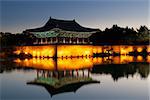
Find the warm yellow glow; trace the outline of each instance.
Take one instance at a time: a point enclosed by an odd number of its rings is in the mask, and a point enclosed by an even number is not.
[[[102,53],[102,46],[94,46],[92,47],[93,49],[93,53]]]
[[[143,61],[143,57],[141,56],[137,56],[137,61],[139,62]]]
[[[120,53],[120,46],[112,46],[114,52],[116,53]]]
[[[26,54],[28,54],[28,52],[23,52]]]
[[[126,50],[123,48],[121,48],[120,54],[127,54],[128,53],[127,50]]]
[[[34,58],[35,56],[39,57],[42,56],[40,57],[45,57],[50,56],[48,57],[53,57],[55,52],[55,47],[51,45],[47,45],[49,46],[20,46],[16,47],[16,51],[13,53],[18,54],[20,54],[22,52],[26,54],[31,54]]]
[[[129,53],[129,52],[133,52],[133,46],[112,46],[113,50],[115,53],[119,53],[123,55],[125,55]]]
[[[118,56],[114,57],[113,58],[113,63],[116,64],[120,64],[120,57]]]
[[[143,48],[141,47],[137,47],[137,51],[140,52],[142,52]]]
[[[23,60],[26,62],[29,60],[27,59]]]
[[[70,59],[72,58],[66,59],[61,59],[61,58],[57,60],[57,65],[56,63],[53,59],[49,59],[43,58],[45,59],[36,58],[32,58],[34,59],[27,59],[23,60],[17,59],[13,61],[16,62],[16,65],[24,67],[34,68],[37,69],[44,69],[51,70],[55,70],[57,66],[58,71],[59,70],[70,70],[81,69],[94,67],[93,66],[92,58],[76,58]]]
[[[12,53],[19,55],[21,52],[21,50],[17,50]]]
[[[132,56],[122,55],[120,56],[112,57],[113,63],[116,64],[122,64],[132,62],[134,61],[134,57]]]
[[[133,62],[134,58],[133,56],[122,56],[124,55],[120,56],[120,62],[121,64],[126,63]]]
[[[71,70],[80,69],[89,68],[93,67],[93,63],[91,58],[72,58],[74,59],[68,58],[70,59],[58,59],[58,60],[57,64],[58,70]]]
[[[149,52],[150,54],[150,46],[147,46],[147,52]]]
[[[133,51],[133,47],[129,46],[121,46],[120,49],[120,54],[128,54],[128,53]]]
[[[14,62],[20,63],[22,61],[19,59],[15,59]]]
[[[61,45],[63,46],[58,46],[57,49],[57,56],[59,57],[63,57],[61,56],[65,57],[69,57],[73,56],[71,57],[84,56],[90,56],[88,55],[92,56],[93,55],[92,46],[88,46],[84,45],[85,46],[81,45],[71,45],[73,46],[69,45]]]
[[[51,59],[41,59],[37,58],[39,59],[33,58],[34,59],[29,59],[21,60],[17,59],[13,61],[16,62],[16,65],[26,67],[40,69],[54,70],[55,66],[55,62]]]
[[[71,70],[82,69],[91,68],[94,66],[92,65],[105,64],[111,63],[118,64],[125,64],[130,62],[134,62],[134,57],[132,56],[123,55],[119,56],[111,57],[107,57],[101,58],[103,57],[94,58],[82,57],[84,58],[79,57],[81,58],[58,58],[57,61],[52,60],[54,59],[41,58],[41,59],[39,58],[35,58],[22,60],[18,59],[14,60],[14,61],[18,67],[26,67],[38,69],[56,70],[54,69],[63,70]],[[143,57],[141,56],[137,56],[137,62],[141,62],[143,61]],[[147,56],[147,62],[150,62],[150,56]]]
[[[147,62],[149,62],[150,64],[150,56],[147,56]]]
[[[104,63],[101,61],[104,60],[100,57],[96,58],[93,58],[93,64],[96,65]]]
[[[73,57],[78,57],[78,56],[82,58],[83,57],[93,56],[93,53],[102,53],[102,51],[107,52],[108,50],[112,50],[112,52],[120,53],[122,55],[119,57],[113,57],[108,59],[106,58],[93,58],[93,60],[92,60],[94,64],[100,64],[106,62],[113,61],[113,63],[118,63],[116,64],[122,63],[131,62],[133,61],[133,57],[129,56],[127,56],[128,53],[133,51],[133,48],[137,48],[137,51],[140,52],[142,51],[143,47],[144,46],[100,46],[82,45],[57,45],[57,56],[60,58],[64,57],[67,58],[71,58],[69,57],[75,58]],[[16,51],[14,51],[14,53],[19,54],[22,52],[26,54],[30,54],[34,57],[32,58],[39,57],[37,58],[46,57],[53,57],[55,55],[56,51],[56,45],[48,45],[46,46],[20,46],[16,47]],[[137,57],[138,62],[139,61],[141,61],[144,59],[140,57]],[[147,46],[147,51],[150,51],[150,46]],[[40,60],[36,60],[37,63],[40,63]],[[27,62],[29,62],[28,60]],[[34,60],[33,62],[35,62]]]

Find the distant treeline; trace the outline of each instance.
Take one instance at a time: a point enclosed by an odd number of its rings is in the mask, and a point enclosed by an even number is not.
[[[3,47],[8,46],[23,45],[29,44],[33,42],[31,41],[33,41],[31,36],[29,34],[25,34],[17,33],[19,34],[14,34],[7,32],[6,33],[0,32],[0,45]]]
[[[150,31],[146,26],[142,26],[138,29],[134,30],[136,29],[125,27],[127,28],[123,28],[116,25],[114,25],[110,28],[106,28],[104,31],[100,31],[94,34],[90,37],[90,41],[93,42],[94,45],[104,45],[108,44],[110,45],[127,44],[149,44]],[[33,40],[33,39],[30,34],[21,33],[15,34],[10,33],[6,32],[7,33],[0,32],[0,45],[3,47],[7,46],[22,45],[28,45],[32,44]]]
[[[110,28],[107,28],[103,31],[97,32],[97,33],[92,35],[90,38],[93,43],[93,44],[100,45],[111,44],[109,45],[124,44],[138,45],[141,44],[149,44],[150,31],[146,26],[142,26],[138,29],[134,30],[136,29],[125,27],[127,28],[123,28],[116,25],[114,25]]]

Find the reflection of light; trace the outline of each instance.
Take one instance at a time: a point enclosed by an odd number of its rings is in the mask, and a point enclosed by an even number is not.
[[[133,52],[133,46],[129,46],[128,48],[128,52]]]
[[[18,50],[14,51],[14,53],[18,55],[22,52],[20,50]]]
[[[113,56],[113,60],[114,64],[120,64],[120,57],[118,56],[114,57]]]
[[[71,57],[84,56],[91,55],[92,56],[93,55],[93,51],[92,46],[88,46],[78,45],[69,45],[65,46],[67,45],[61,45],[63,46],[58,46],[57,49],[57,56],[59,57],[63,57],[61,56],[66,57],[70,57],[73,56]]]
[[[91,58],[75,58],[71,59],[58,59],[57,62],[58,60],[57,65],[58,70],[71,70],[76,69],[91,68],[93,65],[93,63]]]
[[[147,56],[147,62],[149,62],[150,64],[150,56]]]
[[[119,63],[124,63],[133,62],[133,56],[120,56],[121,62]]]
[[[97,53],[97,49],[94,48],[93,51],[93,53]]]
[[[129,62],[133,62],[134,61],[134,57],[133,56],[129,56],[128,61]]]
[[[27,67],[39,69],[43,69],[54,70],[55,65],[55,61],[54,63],[53,59],[42,59],[36,58],[38,59],[34,58],[33,59],[29,59],[21,60],[19,59],[15,60],[17,66],[18,64],[19,68],[20,66],[25,67]]]
[[[147,46],[147,52],[150,52],[150,46]]]
[[[40,56],[40,52],[38,50],[37,54],[38,58]]]
[[[102,53],[102,47],[100,46],[95,46],[91,47],[93,48],[93,53]]]
[[[142,47],[138,47],[137,50],[138,52],[142,52],[143,47],[142,49]]]
[[[36,51],[33,51],[33,57],[37,56],[36,55]]]
[[[85,55],[90,55],[90,51],[85,51]]]
[[[53,57],[54,55],[54,48],[55,50],[54,46],[49,45],[47,46],[20,46],[16,47],[16,51],[13,53],[18,54],[20,54],[21,51],[26,54],[31,54],[34,58],[35,56],[40,57],[48,57],[46,56]]]
[[[112,46],[114,52],[116,53],[120,53],[120,46]]]
[[[19,63],[22,61],[20,59],[16,59],[16,60],[13,61]]]
[[[134,61],[134,57],[132,56],[122,55],[120,56],[112,57],[113,63],[118,64],[122,64],[132,62]]]
[[[137,56],[137,61],[143,61],[143,57],[141,56]]]
[[[29,60],[27,59],[23,60],[26,62]]]
[[[120,50],[120,54],[128,54],[128,53],[133,51],[133,46],[121,46]]]
[[[93,63],[94,65],[101,64],[102,64],[102,58],[100,57],[96,58],[93,58]]]
[[[121,54],[127,54],[127,51],[123,48],[121,48]]]

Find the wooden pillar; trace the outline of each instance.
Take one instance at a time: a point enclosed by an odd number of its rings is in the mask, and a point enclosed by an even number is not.
[[[63,43],[65,43],[66,42],[64,37],[63,39]]]
[[[88,69],[88,77],[90,77],[90,69]]]
[[[38,44],[41,44],[41,38],[37,39],[39,40]]]
[[[71,38],[69,38],[69,42],[71,45],[72,40],[71,42]]]
[[[55,43],[58,43],[58,37],[56,37],[56,39]]]
[[[74,76],[74,70],[71,71],[72,77]]]
[[[54,43],[53,42],[53,38],[50,38],[50,44]]]
[[[77,38],[77,44],[79,44],[79,38]]]
[[[39,78],[39,70],[37,70],[37,78]]]
[[[82,71],[83,76],[84,78],[84,68]]]
[[[64,71],[64,76],[66,76],[66,71],[64,69],[63,73]]]
[[[49,39],[45,38],[45,44],[48,44],[48,40]]]
[[[82,38],[82,44],[84,44],[84,38]]]
[[[43,44],[43,39],[41,38],[40,44]]]
[[[34,43],[32,44],[38,44],[38,39],[36,38]]]
[[[77,74],[77,78],[79,75],[79,74],[78,70],[76,70]]]
[[[87,42],[90,43],[90,39],[88,38],[87,37]]]

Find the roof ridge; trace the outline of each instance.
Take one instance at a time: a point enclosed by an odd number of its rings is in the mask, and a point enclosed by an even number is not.
[[[65,21],[68,22],[66,21],[71,22],[75,22],[75,19],[70,20],[62,19],[58,19],[50,17],[49,21],[53,20],[58,21]]]

